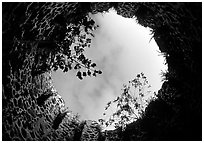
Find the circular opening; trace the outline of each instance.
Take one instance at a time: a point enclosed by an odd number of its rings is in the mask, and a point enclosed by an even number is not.
[[[104,72],[96,77],[87,77],[80,81],[76,76],[75,71],[71,71],[67,73],[64,73],[60,70],[52,73],[55,88],[65,101],[66,106],[75,113],[79,113],[81,119],[88,120],[98,120],[99,118],[103,118],[104,109],[107,103],[121,94],[122,86],[134,78],[139,73],[143,72],[146,76],[151,86],[151,92],[157,92],[162,86],[161,72],[166,70],[168,68],[164,63],[164,57],[160,53],[157,45],[152,37],[150,29],[137,24],[136,19],[125,18],[118,15],[114,10],[110,10],[109,12],[101,14],[90,15],[99,27],[94,32],[95,37],[92,40],[91,48],[86,50],[84,54],[96,63],[98,68]]]

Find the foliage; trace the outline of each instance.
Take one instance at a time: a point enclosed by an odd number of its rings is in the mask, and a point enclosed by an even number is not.
[[[121,128],[124,129],[125,129],[126,125],[140,118],[144,113],[145,108],[150,101],[151,100],[155,97],[151,95],[151,91],[149,90],[151,86],[148,83],[147,79],[143,73],[139,73],[141,74],[137,74],[137,75],[133,80],[129,81],[128,85],[123,85],[122,94],[115,99],[115,100],[108,102],[106,108],[105,106],[105,110],[108,110],[111,106],[116,105],[116,110],[107,121],[103,119],[99,119],[99,122],[103,125],[105,124],[106,127],[111,125],[114,124],[115,128],[123,127]]]
[[[77,77],[81,79],[87,75],[89,76],[103,73],[96,69],[96,64],[94,63],[83,54],[85,49],[90,46],[93,35],[93,30],[97,28],[97,26],[84,9],[85,3],[5,3],[2,4],[2,54],[2,66],[3,78],[2,82],[3,86],[3,102],[2,117],[3,140],[28,140],[24,131],[21,133],[20,129],[28,124],[30,130],[26,130],[28,134],[33,132],[32,131],[36,125],[35,118],[46,119],[42,122],[48,123],[50,129],[46,130],[49,134],[42,135],[44,131],[41,131],[41,127],[36,131],[36,135],[32,136],[32,140],[62,140],[66,137],[61,133],[67,133],[66,139],[67,138],[71,139],[74,129],[79,124],[78,117],[73,117],[73,118],[65,116],[66,111],[64,112],[57,111],[65,104],[58,100],[46,100],[56,98],[54,96],[51,98],[52,94],[47,94],[45,89],[52,87],[49,85],[51,80],[46,79],[44,73],[54,70],[62,69],[65,73],[72,69],[77,70]],[[65,124],[69,127],[61,129],[53,132],[52,126],[55,130]],[[39,108],[38,104],[43,106]],[[71,118],[70,120],[66,120],[66,118]]]
[[[51,70],[57,71],[56,70],[60,69],[64,72],[68,72],[70,70],[75,69],[77,72],[76,76],[80,79],[87,76],[95,76],[102,73],[102,71],[96,69],[96,64],[94,63],[84,55],[84,50],[90,46],[93,35],[94,36],[93,32],[97,27],[94,21],[84,9],[84,7],[89,5],[86,3],[13,3],[11,4],[7,3],[3,3],[3,15],[8,17],[3,17],[3,25],[4,33],[3,31],[4,50],[6,47],[10,49],[9,54],[15,54],[11,56],[19,57],[12,60],[12,66],[16,66],[17,69],[22,68],[22,64],[24,59],[24,54],[31,49],[25,48],[25,46],[28,43],[32,44],[36,46],[36,52],[34,64],[32,68],[32,76],[35,76]],[[6,9],[10,9],[10,11],[6,11]]]
[[[163,86],[158,99],[152,102],[146,109],[145,116],[141,119],[139,119],[126,127],[125,133],[121,140],[202,140],[202,78],[200,78],[202,74],[202,17],[202,3],[171,3],[112,3],[118,14],[129,17],[136,17],[139,24],[149,27],[153,29],[154,38],[160,48],[161,52],[165,52],[167,56],[168,70],[167,82],[170,86]],[[48,68],[41,64],[45,61],[47,54],[54,57],[53,59],[58,55],[62,56],[60,49],[61,45],[60,41],[64,41],[68,25],[76,26],[90,10],[89,4],[85,3],[4,3],[2,5],[2,80],[3,92],[2,97],[3,103],[2,112],[2,120],[3,140],[21,140],[21,133],[19,129],[15,129],[14,126],[18,127],[16,119],[20,121],[24,120],[29,121],[20,108],[13,108],[16,102],[17,96],[21,98],[29,94],[25,91],[31,91],[36,94],[35,90],[30,90],[36,85],[30,84],[30,69],[34,70],[33,75],[37,75],[53,68],[48,62]],[[108,9],[108,3],[95,3],[95,13]],[[22,68],[22,65],[29,68],[18,74],[26,78],[16,78],[17,74],[16,69]],[[58,139],[59,132],[54,132],[50,136],[50,140]],[[29,99],[19,100],[20,105],[29,101],[36,101]],[[33,69],[26,65],[30,60],[31,62]],[[177,113],[170,114],[169,108]],[[121,132],[113,132],[120,137]],[[32,52],[39,52],[33,55],[28,55]],[[38,51],[32,50],[36,45]],[[12,67],[12,74],[8,67]],[[72,69],[75,65],[75,60],[72,65]],[[81,70],[79,76],[84,74]],[[33,57],[36,59],[33,65]],[[141,136],[138,138],[138,131]],[[38,60],[40,54],[42,58]],[[16,91],[12,88],[20,89]],[[66,137],[70,140],[70,135]],[[26,97],[32,98],[31,95]],[[11,78],[7,78],[9,74]],[[68,130],[71,128],[63,128]],[[16,84],[16,86],[10,86]]]

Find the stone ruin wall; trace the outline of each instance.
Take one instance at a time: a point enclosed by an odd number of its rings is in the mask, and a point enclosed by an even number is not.
[[[26,52],[27,56],[22,56],[24,59],[21,69],[14,69],[12,63],[8,62],[10,52],[5,50],[9,44],[5,44],[3,40],[3,65],[2,75],[3,79],[2,90],[2,132],[3,140],[91,140],[89,139],[100,140],[100,136],[105,134],[98,131],[95,138],[94,134],[91,138],[84,130],[88,130],[84,122],[80,121],[66,108],[63,100],[54,88],[52,84],[52,78],[49,72],[33,77],[31,67],[36,53],[34,45],[21,45],[34,47],[31,51]],[[128,18],[137,17],[138,23],[144,26],[152,28],[154,37],[161,51],[165,55],[168,66],[168,71],[167,78],[170,82],[165,82],[166,85],[172,87],[171,82],[178,82],[180,85],[174,85],[175,90],[185,90],[174,96],[182,99],[189,106],[181,107],[193,113],[196,117],[200,117],[201,106],[202,107],[200,94],[201,84],[200,76],[195,76],[201,74],[201,63],[200,58],[202,55],[200,54],[202,29],[200,16],[201,14],[196,12],[196,10],[201,8],[199,3],[189,4],[191,3],[150,3],[91,3],[89,11],[95,13],[107,11],[112,7],[114,7],[118,14]],[[112,138],[111,136],[117,136],[118,132],[114,131],[114,132],[107,134],[103,138],[103,140],[116,140],[121,137]],[[56,4],[56,9],[69,8],[69,3],[66,3],[64,7],[60,4]],[[70,5],[77,11],[77,7],[81,3],[71,3]],[[95,126],[89,130],[90,134],[96,128]],[[18,50],[11,52],[19,56]],[[165,87],[162,87],[161,92],[164,92]],[[55,2],[51,5],[55,8]],[[196,114],[192,112],[197,111]]]

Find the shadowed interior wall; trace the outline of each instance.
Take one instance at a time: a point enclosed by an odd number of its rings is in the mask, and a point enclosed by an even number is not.
[[[201,140],[202,138],[202,45],[202,3],[36,3],[32,4],[28,3],[2,3],[2,70],[2,139],[5,140]],[[57,27],[62,31],[66,26],[63,25],[63,17],[69,17],[69,22],[75,22],[83,17],[89,12],[96,13],[106,11],[112,7],[115,9],[119,15],[130,18],[136,16],[140,25],[147,26],[153,29],[154,37],[161,51],[165,55],[168,66],[168,71],[165,76],[167,80],[163,85],[158,95],[158,99],[149,105],[143,118],[129,125],[125,131],[117,130],[105,132],[100,132],[100,127],[94,122],[87,121],[82,122],[70,113],[66,113],[63,100],[52,87],[52,80],[49,71],[42,73],[32,67],[35,62],[35,57],[40,49],[37,40],[49,37],[50,32]],[[26,21],[26,17],[35,18],[38,13],[38,21]],[[25,31],[28,32],[22,33],[22,23],[27,24]],[[34,14],[25,13],[28,7],[32,10]],[[56,43],[49,44],[47,48],[54,48]],[[18,42],[19,39],[24,40],[23,44]],[[61,37],[51,37],[56,40]],[[36,9],[40,11],[35,15]],[[53,21],[56,15],[59,16]],[[41,99],[40,96],[47,96]],[[32,31],[31,28],[38,29]]]

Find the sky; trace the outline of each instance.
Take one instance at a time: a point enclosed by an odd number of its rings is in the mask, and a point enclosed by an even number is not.
[[[118,15],[113,10],[107,13],[92,15],[93,18],[100,27],[94,32],[95,36],[92,40],[91,48],[86,49],[85,54],[87,57],[97,64],[98,69],[102,70],[102,74],[95,77],[87,77],[80,81],[76,76],[76,71],[69,71],[68,73],[64,73],[60,70],[52,73],[55,88],[65,101],[67,107],[75,113],[79,113],[81,119],[85,120],[97,120],[103,117],[104,108],[109,101],[114,99],[122,93],[122,88],[123,84],[127,84],[129,80],[132,80],[139,73],[143,72],[146,76],[151,86],[152,86],[151,91],[158,91],[161,87],[162,84],[161,71],[164,71],[168,68],[164,64],[164,59],[159,52],[159,49],[153,38],[150,42],[151,37],[149,28],[146,28],[137,24],[135,19],[124,18]]]

